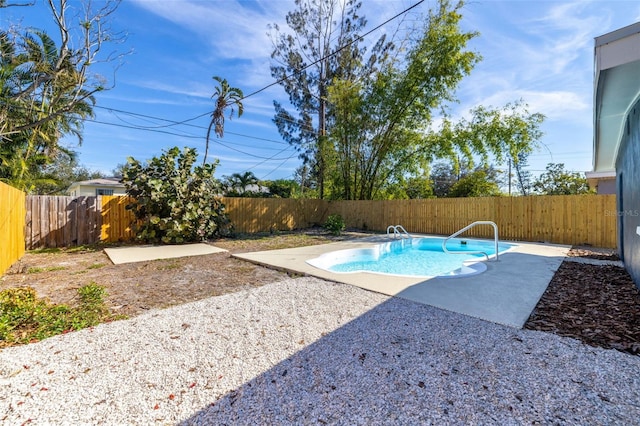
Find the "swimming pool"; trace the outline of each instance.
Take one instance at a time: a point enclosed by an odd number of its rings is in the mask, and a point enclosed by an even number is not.
[[[453,277],[468,276],[486,271],[486,265],[481,261],[486,258],[481,254],[452,254],[443,252],[442,248],[443,238],[433,237],[415,237],[407,239],[396,240],[376,245],[370,248],[347,249],[327,253],[306,262],[312,266],[335,273],[345,273],[368,272],[391,275],[421,277]],[[447,250],[454,251],[475,252],[479,251],[486,252],[490,257],[495,255],[495,243],[490,241],[467,239],[449,239],[447,243]],[[515,245],[500,243],[498,247],[499,254],[508,250]]]

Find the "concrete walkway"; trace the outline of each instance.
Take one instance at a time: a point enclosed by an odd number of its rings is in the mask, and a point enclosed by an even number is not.
[[[327,252],[355,248],[365,248],[377,243],[390,241],[387,236],[376,236],[344,242],[298,248],[249,253],[235,254],[234,257],[283,270],[348,284],[387,295],[395,296],[504,325],[520,328],[524,325],[570,248],[566,246],[518,242],[509,252],[501,254],[498,262],[486,262],[487,270],[479,275],[455,278],[435,278],[427,279],[385,275],[370,273],[332,273],[309,265],[305,262]]]
[[[160,259],[175,258],[224,252],[227,251],[204,243],[198,243],[196,244],[172,245],[155,245],[130,247],[107,248],[103,250],[114,264],[130,263]]]

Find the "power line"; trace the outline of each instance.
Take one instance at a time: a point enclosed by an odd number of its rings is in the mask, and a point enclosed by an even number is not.
[[[198,128],[206,128],[206,127],[195,125],[189,124],[185,124],[198,119],[207,115],[211,114],[211,112],[207,112],[191,118],[180,121],[174,121],[169,119],[142,114],[118,109],[109,107],[104,107],[96,105],[95,104],[94,108],[104,109],[113,112],[117,112],[139,117],[146,118],[163,121],[170,123],[171,124],[159,126],[149,127],[149,129],[156,128],[170,127],[178,125],[185,125]]]
[[[228,149],[247,155],[251,157],[267,160],[279,161],[280,160],[284,159],[286,158],[281,158],[265,157],[249,153],[230,146],[224,143],[219,139],[215,139],[212,141]],[[278,152],[276,155],[286,151],[286,150],[290,149],[290,147],[286,147]]]
[[[134,126],[123,125],[95,120],[86,120],[95,123],[117,127],[128,128],[153,132],[194,139],[204,139],[204,136],[199,136],[182,134],[156,129],[155,130],[149,129],[140,129]],[[289,159],[294,157],[281,158],[267,157],[254,154],[238,149],[224,143],[219,139],[211,139],[211,142],[218,143],[226,148],[248,156],[265,160],[278,161],[285,159]],[[288,146],[280,150],[275,155],[282,153],[292,148],[291,146]],[[259,149],[267,149],[272,150],[277,148],[262,147]],[[233,142],[241,146],[245,146],[250,147],[250,146]]]
[[[91,119],[85,119],[85,121],[100,124],[112,126],[117,127],[126,128],[164,134],[195,139],[201,139],[204,137],[193,135],[183,134],[162,130],[157,129],[141,128],[137,126],[128,125],[112,123]]]
[[[198,119],[211,113],[205,113],[193,118],[180,121],[176,121],[165,118],[152,116],[118,109],[109,107],[95,106],[97,108],[103,109],[112,112],[126,114],[131,116],[151,119],[163,121],[171,123],[167,125],[155,126],[143,126],[135,125],[132,123],[128,123],[116,115],[117,118],[131,126],[133,128],[140,130],[152,130],[180,125],[187,125],[185,126],[205,130],[209,127],[192,124],[185,124],[191,121]],[[262,141],[288,145],[288,143],[280,140],[259,137],[230,131],[224,131],[228,134]]]
[[[270,175],[276,171],[285,164],[287,160],[284,160],[283,162],[278,165],[278,166],[262,177],[263,180]],[[290,159],[296,156],[295,155],[289,158]],[[258,167],[256,166],[255,166],[253,167]]]

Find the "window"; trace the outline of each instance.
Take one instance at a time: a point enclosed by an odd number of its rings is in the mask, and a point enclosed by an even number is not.
[[[113,195],[113,189],[105,189],[97,188],[96,191],[96,196],[106,195],[109,196]]]

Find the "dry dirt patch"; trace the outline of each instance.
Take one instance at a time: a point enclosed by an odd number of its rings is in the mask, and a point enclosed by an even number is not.
[[[365,235],[361,233],[349,232],[337,237],[315,230],[305,232],[243,236],[212,241],[211,244],[229,251],[224,253],[114,265],[100,247],[93,247],[41,252],[35,251],[26,253],[22,259],[13,265],[0,280],[0,290],[15,287],[33,287],[39,296],[48,298],[53,303],[75,304],[77,296],[77,289],[92,282],[104,286],[108,294],[107,303],[115,313],[133,316],[153,308],[161,308],[246,289],[285,279],[287,274],[230,257],[235,253],[276,249],[318,244]]]

